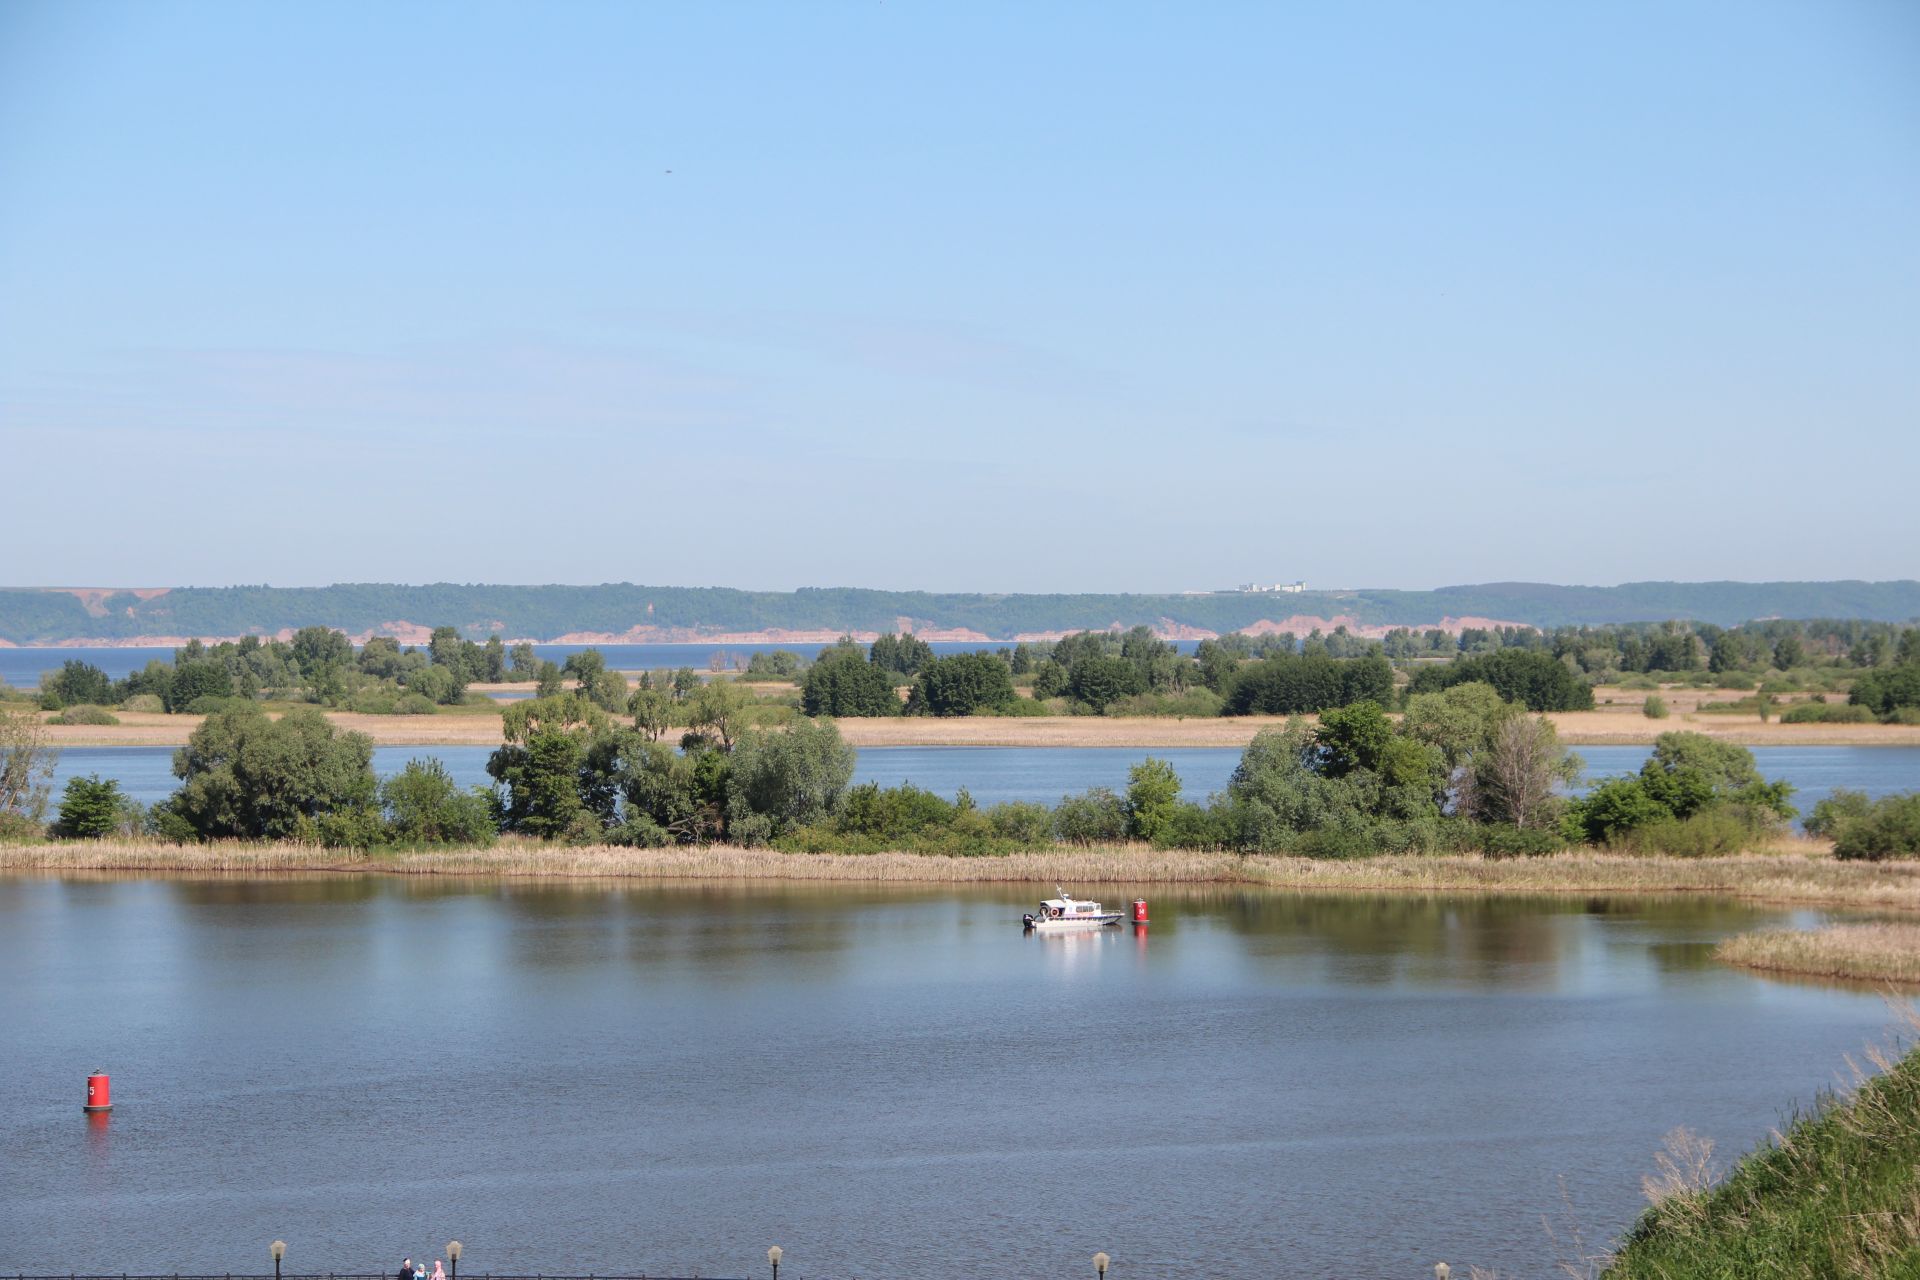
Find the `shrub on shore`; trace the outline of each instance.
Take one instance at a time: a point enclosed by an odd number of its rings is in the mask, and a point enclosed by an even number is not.
[[[122,723],[117,716],[97,705],[82,704],[71,706],[49,718],[48,724],[68,726],[113,726]]]
[[[1643,713],[1647,719],[1663,719],[1668,718],[1670,711],[1666,700],[1658,694],[1650,693],[1643,702]]]

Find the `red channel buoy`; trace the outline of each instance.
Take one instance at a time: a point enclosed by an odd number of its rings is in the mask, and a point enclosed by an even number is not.
[[[88,1112],[104,1112],[112,1109],[110,1078],[108,1074],[101,1072],[93,1072],[87,1077],[86,1102],[83,1109]]]
[[[1136,898],[1132,904],[1133,911],[1132,916],[1133,923],[1146,925],[1149,921],[1147,900]]]

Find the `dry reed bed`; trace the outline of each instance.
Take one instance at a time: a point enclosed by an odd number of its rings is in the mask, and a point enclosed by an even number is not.
[[[848,718],[838,722],[843,738],[856,746],[1117,747],[1141,748],[1244,747],[1260,730],[1284,725],[1284,717],[1164,718],[1160,717],[1014,717],[940,717]],[[1657,721],[1647,719],[1635,708],[1551,714],[1563,742],[1573,745],[1650,745],[1661,732],[1684,729],[1747,745],[1920,746],[1920,725],[1842,725],[1761,723],[1753,716],[1676,717]],[[500,716],[484,711],[430,716],[390,716],[328,711],[328,718],[342,728],[365,733],[379,746],[498,746],[502,740]],[[184,745],[203,717],[119,711],[119,726],[47,726],[48,739],[56,746]]]
[[[513,877],[977,883],[1237,883],[1303,892],[1510,895],[1713,895],[1748,900],[1920,914],[1920,862],[1846,863],[1804,854],[1756,854],[1706,859],[1679,859],[1578,852],[1538,858],[1493,860],[1475,856],[1392,856],[1346,861],[1123,847],[1041,850],[994,857],[954,857],[901,853],[863,855],[790,853],[725,846],[647,850],[598,846],[570,848],[507,842],[490,849],[424,850],[369,856],[311,846],[224,844],[178,846],[155,841],[102,841],[0,846],[0,872],[177,872],[234,875],[316,872]]]
[[[1765,931],[1735,936],[1720,943],[1714,955],[1723,962],[1753,969],[1821,977],[1920,984],[1920,925],[1905,923],[1838,924],[1814,931]]]

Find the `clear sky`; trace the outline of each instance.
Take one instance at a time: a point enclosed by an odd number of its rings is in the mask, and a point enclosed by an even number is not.
[[[1005,3],[257,4],[0,0],[0,508],[8,514],[4,584],[116,585],[458,580],[1010,590],[1175,590],[1304,577],[1314,586],[1920,576],[1920,5],[1911,1],[1252,4]]]

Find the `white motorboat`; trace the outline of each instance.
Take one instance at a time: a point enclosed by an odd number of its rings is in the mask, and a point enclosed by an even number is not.
[[[1091,929],[1120,924],[1124,913],[1103,911],[1101,903],[1076,900],[1063,890],[1058,890],[1060,897],[1041,901],[1037,910],[1022,916],[1024,930],[1044,933]]]

